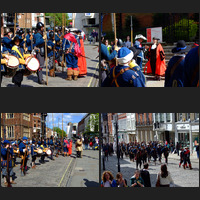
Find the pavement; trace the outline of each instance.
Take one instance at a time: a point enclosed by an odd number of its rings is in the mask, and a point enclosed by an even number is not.
[[[165,77],[161,77],[161,78],[160,82],[159,80],[154,80],[154,76],[150,75],[146,75],[145,73],[146,83],[146,87],[164,87],[165,81]]]
[[[14,174],[14,181],[18,184],[12,184],[12,187],[98,187],[99,181],[99,151],[87,150],[83,151],[83,158],[76,158],[76,154],[74,146],[73,147],[72,157],[64,157],[60,155],[53,160],[52,160],[45,156],[45,163],[41,164],[39,161],[41,157],[37,157],[36,162],[36,169],[32,169],[30,165],[31,163],[31,158],[29,158],[27,165],[28,167],[27,174],[24,176],[21,175],[20,164],[20,158],[17,158],[17,163],[16,161],[17,166],[13,168]],[[2,177],[1,176],[1,186],[5,188]]]
[[[43,68],[43,78],[45,81],[48,80],[48,85],[42,85],[38,84],[38,80],[37,75],[38,74],[34,73],[29,76],[24,76],[23,79],[21,87],[98,87],[99,85],[99,59],[97,56],[99,55],[98,50],[98,45],[99,43],[92,44],[90,45],[88,41],[84,41],[85,54],[86,58],[87,66],[87,76],[81,77],[76,81],[73,80],[71,81],[64,80],[68,77],[67,76],[66,67],[62,73],[62,67],[61,67],[56,64],[56,68],[57,68],[61,71],[59,72],[55,71],[56,77],[51,77],[48,75],[47,79],[46,77],[46,68]],[[15,87],[13,83],[12,82],[12,78],[3,77],[1,87]]]
[[[199,187],[199,161],[195,155],[191,157],[191,161],[193,169],[191,171],[189,168],[183,169],[183,167],[179,168],[179,156],[176,154],[170,154],[168,160],[168,170],[171,174],[172,178],[174,182],[174,187]],[[130,186],[130,178],[133,176],[136,169],[136,162],[131,161],[128,157],[123,159],[120,158],[120,170],[123,175],[123,176],[127,181],[128,186]],[[108,162],[106,158],[105,163],[105,170],[107,170],[111,171],[115,178],[118,171],[117,158],[115,154],[112,156],[108,156]],[[160,170],[160,168],[161,164],[157,161],[157,162],[156,166],[152,160],[149,164],[149,170],[151,182],[152,187],[155,187],[156,182],[157,174]],[[163,164],[165,160],[164,158],[163,158],[162,159]],[[103,167],[100,168],[102,169],[101,173],[101,175],[103,171]]]

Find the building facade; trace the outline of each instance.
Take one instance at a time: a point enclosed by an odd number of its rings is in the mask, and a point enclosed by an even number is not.
[[[99,13],[72,13],[72,27],[74,27],[84,31],[86,35],[87,40],[88,39],[90,34],[94,28],[98,33],[99,31]]]
[[[12,141],[10,140],[20,139],[24,136],[29,137],[27,138],[32,138],[33,128],[33,113],[1,113],[1,138],[6,139]]]
[[[146,142],[146,143],[150,141],[154,141],[155,139],[155,134],[153,130],[153,124],[152,113],[136,113],[136,138],[137,142]]]

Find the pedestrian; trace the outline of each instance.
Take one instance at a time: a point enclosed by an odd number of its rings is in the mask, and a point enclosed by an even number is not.
[[[89,142],[87,137],[85,137],[84,142],[85,146],[85,150],[88,150],[88,144]]]
[[[134,174],[134,176],[132,176],[130,180],[131,182],[131,187],[144,187],[144,182],[140,175],[140,171],[138,170],[136,170]]]
[[[104,171],[102,175],[101,187],[117,187],[117,183],[112,174],[110,171]]]
[[[130,36],[127,36],[127,39],[125,43],[125,47],[130,48],[131,46]]]
[[[82,138],[79,136],[76,142],[76,146],[75,146],[77,154],[78,159],[79,158],[82,158],[82,154],[83,150],[82,145]]]
[[[170,187],[170,183],[174,185],[174,182],[169,171],[167,170],[167,166],[166,164],[162,164],[161,166],[161,170],[157,175],[156,187]]]
[[[68,151],[68,155],[71,156],[72,152],[72,146],[73,144],[71,139],[69,139],[69,146]]]
[[[199,144],[196,145],[197,158],[199,159]]]
[[[154,160],[154,164],[156,165],[157,157],[157,153],[155,145],[151,151],[151,156],[152,156]]]
[[[178,157],[179,155],[180,145],[178,141],[176,144],[176,150]]]
[[[169,149],[167,145],[166,144],[162,150],[163,155],[164,154],[165,159],[165,163],[168,164],[168,163]]]
[[[142,155],[141,148],[139,147],[136,154],[135,158],[136,162],[136,170],[138,170],[138,164],[140,167],[141,170],[142,160]]]
[[[159,162],[161,163],[162,157],[162,149],[160,144],[158,144],[158,146],[157,150]]]
[[[170,60],[167,67],[165,74],[165,87],[183,87],[184,77],[184,69],[185,59],[186,53],[191,49],[188,45],[187,47],[186,44],[184,40],[179,40],[176,45],[177,46],[172,49],[172,52],[174,55]]]
[[[127,180],[123,178],[123,177],[122,173],[118,172],[116,176],[116,179],[117,187],[127,187]]]
[[[158,42],[159,38],[153,37],[153,45],[149,47],[149,49],[146,57],[148,58],[148,62],[146,63],[147,69],[147,74],[151,74],[153,75],[155,80],[161,80],[161,75],[162,77],[165,73],[166,68],[165,59],[165,54],[162,45],[159,43]]]
[[[148,170],[149,166],[149,164],[148,163],[144,163],[144,167],[140,172],[141,178],[143,179],[144,183],[144,187],[151,187],[150,174]]]
[[[185,159],[184,156],[184,149],[182,148],[180,153],[180,157],[179,168],[180,168],[182,163],[183,163]]]
[[[95,44],[96,38],[96,32],[94,28],[90,35],[91,36],[90,39],[91,37],[90,42],[91,45],[91,39],[93,42],[93,44]]]
[[[190,170],[192,170],[193,169],[191,165],[190,156],[190,151],[188,147],[185,147],[184,154],[184,163],[183,167],[185,170],[188,162]]]

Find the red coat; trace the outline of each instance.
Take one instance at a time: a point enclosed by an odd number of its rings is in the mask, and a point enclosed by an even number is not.
[[[72,142],[71,140],[69,146],[68,150],[68,154],[71,155],[72,153]]]
[[[78,57],[78,62],[79,72],[79,76],[83,76],[87,75],[87,67],[86,58],[83,56],[85,56],[85,52],[84,47],[83,39],[80,39],[80,43],[81,47],[82,56]]]
[[[161,56],[160,52],[162,52],[164,58],[165,56],[164,57],[164,52],[163,48],[161,44],[158,44],[156,51],[156,64],[155,75],[157,75],[161,76],[165,74],[166,68],[165,58],[162,60],[161,61]],[[151,57],[149,57],[149,59],[145,66],[144,71],[145,74],[146,65],[147,67],[147,74],[151,74],[152,72],[150,62]],[[151,48],[151,45],[148,51],[150,52]]]

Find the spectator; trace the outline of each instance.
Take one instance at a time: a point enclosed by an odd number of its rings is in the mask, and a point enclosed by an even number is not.
[[[119,172],[118,172],[116,176],[116,179],[117,187],[127,187],[127,180],[123,178],[122,174]]]
[[[144,182],[142,178],[140,176],[140,171],[138,170],[136,170],[134,174],[135,175],[131,177],[131,187],[144,187]]]
[[[101,187],[117,187],[116,179],[115,181],[114,178],[111,172],[109,171],[104,171],[103,175],[102,176]]]
[[[127,36],[127,41],[125,43],[125,47],[130,48],[131,46],[130,36]]]
[[[144,187],[151,187],[150,174],[148,170],[149,165],[150,164],[146,163],[145,162],[144,167],[140,172],[141,178],[143,179],[144,183]]]
[[[174,182],[169,171],[167,171],[167,166],[166,164],[162,164],[161,166],[161,170],[158,174],[157,177],[157,181],[156,186],[159,187],[170,187],[170,183],[172,183],[174,186]]]
[[[199,160],[199,143],[196,147],[197,157]]]

